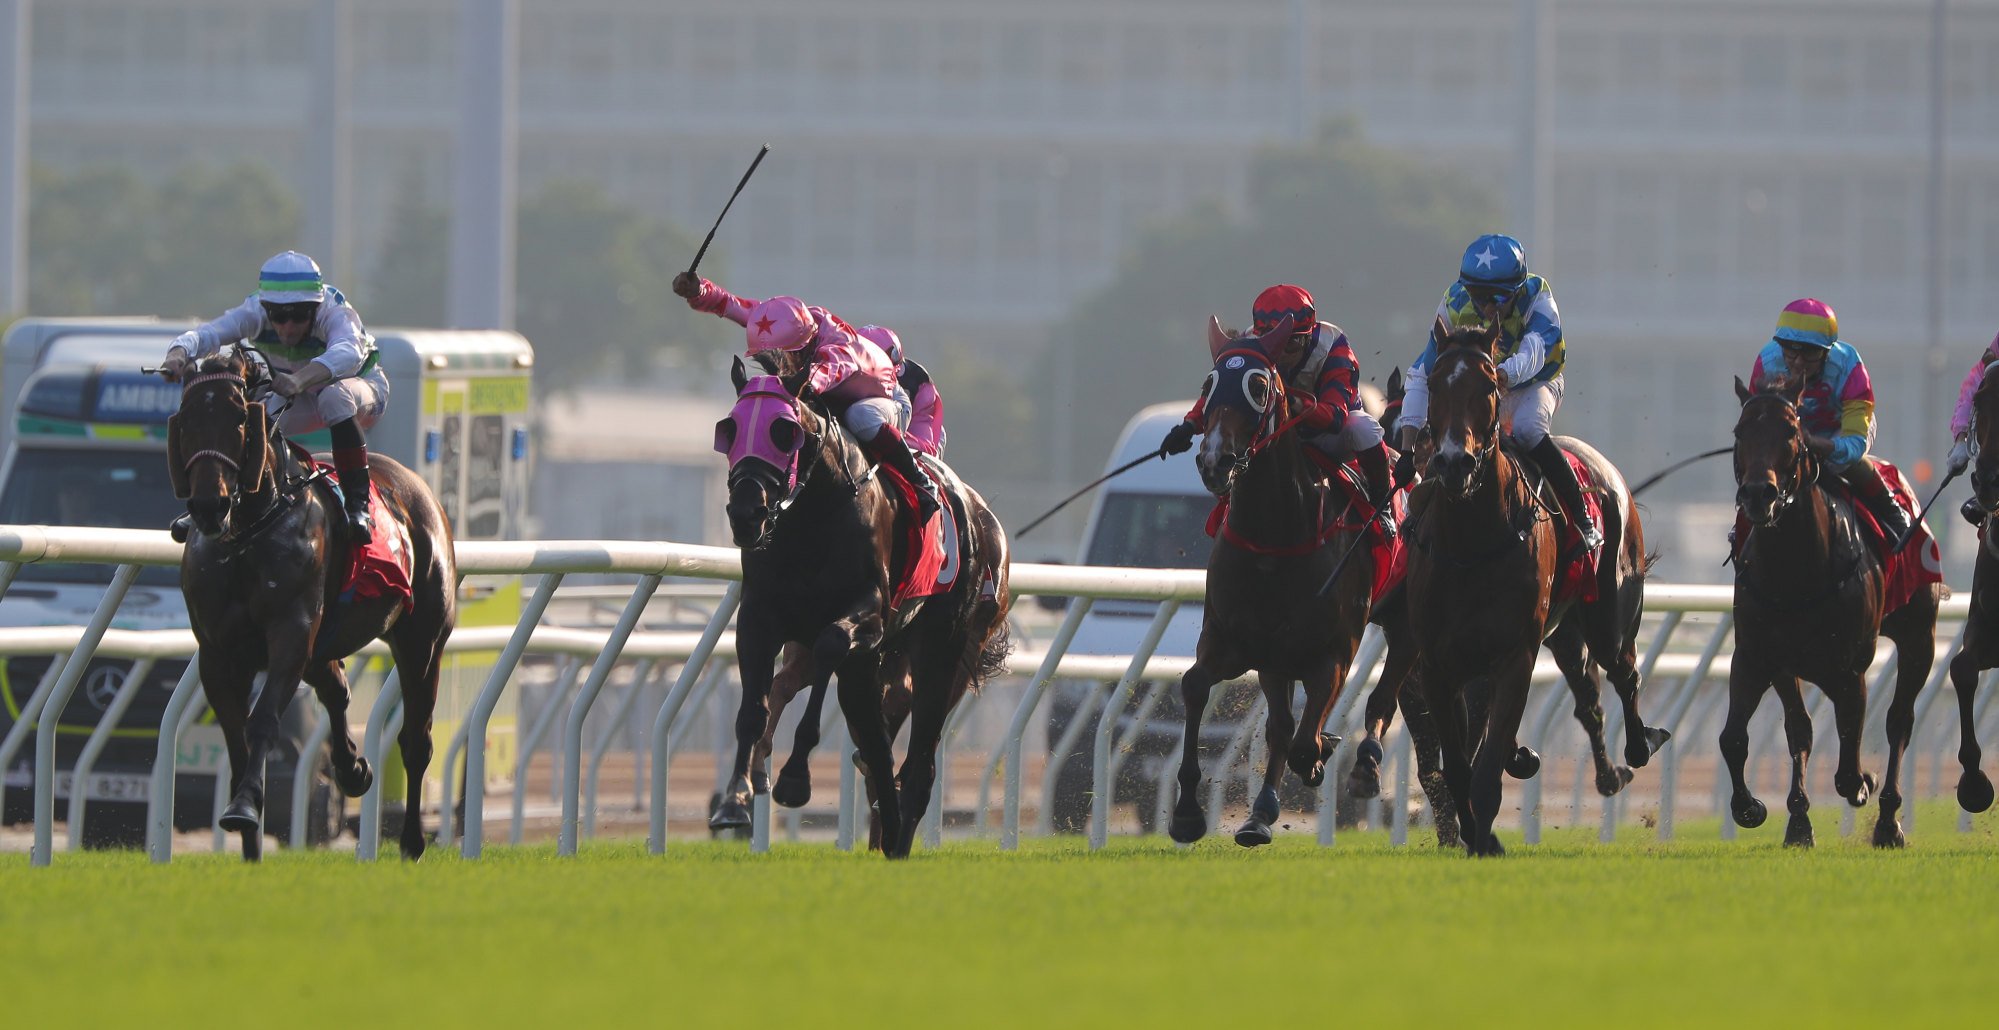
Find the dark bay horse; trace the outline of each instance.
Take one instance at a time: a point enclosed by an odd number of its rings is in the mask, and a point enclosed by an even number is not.
[[[1737,378],[1734,386],[1742,406],[1735,432],[1736,503],[1749,525],[1748,538],[1738,546],[1734,599],[1736,623],[1727,712],[1719,742],[1732,782],[1731,812],[1739,826],[1756,827],[1767,819],[1767,807],[1753,795],[1744,778],[1749,722],[1765,691],[1774,687],[1783,706],[1792,770],[1785,844],[1809,847],[1814,841],[1804,780],[1813,736],[1799,681],[1816,683],[1832,702],[1840,745],[1834,787],[1853,807],[1863,807],[1876,784],[1861,768],[1859,753],[1866,698],[1865,674],[1874,657],[1877,636],[1886,636],[1897,646],[1897,681],[1886,720],[1889,754],[1873,841],[1877,847],[1901,847],[1899,773],[1913,726],[1913,704],[1934,662],[1935,628],[1942,587],[1925,587],[1889,612],[1883,564],[1863,537],[1851,500],[1821,487],[1821,460],[1811,449],[1798,409],[1805,381],[1775,380],[1754,394]]]
[[[1267,704],[1265,731],[1269,757],[1261,790],[1235,840],[1244,847],[1269,843],[1279,815],[1278,785],[1287,764],[1308,786],[1320,784],[1337,740],[1323,731],[1369,616],[1372,556],[1357,552],[1329,592],[1320,589],[1364,526],[1327,520],[1346,516],[1344,497],[1304,452],[1284,383],[1273,362],[1293,331],[1288,317],[1262,337],[1229,337],[1216,322],[1209,331],[1214,366],[1203,388],[1207,421],[1197,462],[1205,485],[1227,504],[1208,565],[1203,620],[1194,662],[1181,680],[1186,726],[1170,835],[1178,843],[1192,843],[1207,833],[1207,821],[1199,803],[1199,723],[1213,685],[1254,669]],[[1292,713],[1292,682],[1306,687],[1302,719]]]
[[[748,378],[740,360],[731,368],[739,404],[717,427],[717,448],[731,455],[727,515],[743,562],[743,594],[737,621],[738,661],[744,692],[736,723],[738,749],[731,788],[748,782],[748,763],[769,722],[768,697],[779,650],[792,642],[808,648],[811,697],[800,730],[802,748],[816,742],[819,707],[829,679],[838,674],[839,701],[877,806],[883,852],[890,857],[907,856],[935,780],[937,747],[949,712],[964,695],[1002,668],[1007,653],[1008,549],[1004,531],[982,498],[939,461],[928,465],[950,503],[944,518],[954,517],[954,577],[947,591],[892,608],[892,577],[902,545],[896,522],[901,505],[830,411],[792,397],[776,376]],[[912,687],[910,749],[898,776],[893,764],[882,665],[898,655],[907,659]],[[732,789],[716,816],[747,824],[749,815]]]
[[[1580,440],[1557,438],[1561,447],[1583,461],[1603,509],[1605,541],[1593,599],[1556,607],[1555,588],[1562,561],[1560,535],[1536,473],[1501,446],[1501,387],[1495,358],[1501,339],[1496,326],[1449,329],[1440,321],[1433,327],[1439,350],[1431,375],[1431,426],[1435,447],[1428,480],[1412,499],[1409,539],[1407,597],[1413,629],[1423,649],[1417,677],[1439,736],[1445,776],[1468,854],[1497,855],[1504,852],[1492,830],[1501,802],[1501,772],[1532,776],[1539,760],[1518,744],[1517,735],[1540,646],[1548,641],[1577,698],[1576,714],[1591,738],[1600,792],[1613,793],[1629,778],[1607,763],[1593,664],[1609,675],[1623,703],[1626,764],[1641,768],[1669,735],[1644,725],[1637,706],[1636,632],[1642,615],[1645,557],[1641,521],[1620,474],[1608,460]]]
[[[239,833],[245,859],[260,858],[266,755],[279,733],[280,717],[302,680],[313,687],[337,730],[328,738],[336,782],[345,795],[358,798],[372,785],[374,775],[348,732],[349,690],[341,661],[375,638],[387,640],[399,670],[406,715],[399,741],[408,776],[407,811],[399,843],[404,858],[420,859],[426,844],[420,819],[422,782],[432,753],[430,734],[442,652],[456,619],[456,572],[451,529],[427,485],[406,467],[376,454],[369,470],[390,517],[406,528],[412,559],[412,605],[406,611],[398,597],[341,600],[343,577],[353,558],[339,501],[298,460],[253,392],[268,382],[263,369],[240,350],[207,357],[186,374],[180,409],[168,424],[168,461],[176,495],[185,498],[197,532],[185,546],[180,582],[198,646],[202,687],[223,731],[231,759],[231,799],[220,819],[221,828]],[[262,692],[252,697],[253,679],[260,670],[268,674]]]
[[[1961,777],[1957,789],[1958,802],[1966,811],[1978,813],[1988,810],[1994,801],[1994,786],[1981,770],[1982,751],[1976,737],[1974,702],[1980,672],[1999,666],[1999,527],[1994,526],[1992,516],[1999,508],[1999,372],[1999,363],[1989,364],[1973,398],[1972,438],[1976,455],[1970,479],[1978,506],[1984,511],[1963,645],[1950,664],[1950,674],[1959,705]]]

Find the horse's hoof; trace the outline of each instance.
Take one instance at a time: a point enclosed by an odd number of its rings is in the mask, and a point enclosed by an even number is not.
[[[1249,848],[1270,844],[1273,838],[1271,827],[1252,817],[1235,832],[1235,840],[1238,845]]]
[[[812,790],[809,776],[793,776],[781,773],[771,790],[772,801],[781,806],[794,809],[803,807],[810,801]]]
[[[741,801],[733,797],[724,799],[709,821],[709,828],[716,831],[743,829],[751,827],[751,815],[747,806]]]
[[[1898,849],[1906,847],[1906,839],[1898,819],[1888,819],[1877,822],[1873,836],[1873,846],[1877,848]]]
[[[241,855],[244,861],[254,863],[261,862],[263,838],[260,831],[243,833],[241,837]]]
[[[1627,753],[1627,761],[1633,768],[1642,768],[1648,763],[1651,756],[1657,754],[1667,742],[1671,740],[1671,732],[1663,728],[1646,726],[1643,731],[1646,750],[1643,756]]]
[[[1445,817],[1438,820],[1435,827],[1437,836],[1438,846],[1442,848],[1453,848],[1460,847],[1463,843],[1455,818],[1451,817]]]
[[[352,767],[344,775],[336,773],[336,785],[347,798],[358,798],[364,796],[373,785],[375,778],[372,768],[366,759],[357,756]]]
[[[427,841],[423,833],[419,829],[418,833],[406,835],[399,839],[399,845],[402,859],[413,862],[419,861],[423,858],[427,845]]]
[[[261,818],[256,808],[245,801],[238,799],[231,802],[218,819],[218,824],[223,831],[247,834],[261,834]]]
[[[1850,806],[1856,808],[1864,807],[1870,799],[1876,788],[1876,782],[1874,777],[1871,773],[1863,772],[1860,778],[1860,784],[1857,791],[1849,792],[1842,792]]]
[[[1492,857],[1504,857],[1505,849],[1494,834],[1486,833],[1480,841],[1466,843],[1469,856],[1477,858]]]
[[[1207,823],[1204,815],[1197,810],[1191,813],[1176,812],[1170,821],[1168,830],[1170,838],[1177,843],[1187,845],[1197,842],[1207,834]]]
[[[1961,807],[1967,812],[1975,814],[1985,812],[1992,806],[1994,799],[1994,788],[1990,780],[1979,770],[1974,768],[1964,771],[1957,788],[1957,797]]]
[[[1767,820],[1768,812],[1766,804],[1753,797],[1737,798],[1731,804],[1732,814],[1738,826],[1743,828],[1752,829],[1759,827]]]
[[[1800,815],[1795,815],[1788,821],[1784,842],[1785,847],[1811,848],[1815,846],[1815,838],[1812,825],[1807,817]]]
[[[1367,799],[1379,796],[1381,788],[1379,774],[1379,769],[1383,759],[1383,751],[1378,741],[1368,738],[1358,745],[1354,764],[1349,772],[1348,795],[1358,799]]]
[[[1521,744],[1506,762],[1505,771],[1511,777],[1518,780],[1532,779],[1537,774],[1541,766],[1541,758],[1534,749]]]
[[[1280,806],[1276,789],[1266,786],[1259,793],[1252,807],[1251,820],[1273,825],[1279,817]]]

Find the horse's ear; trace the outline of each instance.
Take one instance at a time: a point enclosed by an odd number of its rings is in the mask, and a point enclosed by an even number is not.
[[[1208,340],[1211,352],[1211,357],[1218,359],[1222,353],[1234,345],[1235,341],[1222,326],[1217,316],[1211,315],[1208,331]]]
[[[1437,349],[1441,350],[1447,346],[1450,330],[1441,315],[1435,318],[1431,331],[1431,338]]]
[[[1392,371],[1386,382],[1383,392],[1386,398],[1393,399],[1405,390],[1400,367],[1396,366]]]
[[[738,431],[735,421],[730,417],[725,417],[717,422],[715,427],[714,448],[718,453],[727,454],[733,445]],[[739,373],[742,366],[739,358],[736,363],[736,368]]]
[[[238,477],[239,489],[258,494],[269,494],[274,482],[268,432],[268,418],[263,402],[251,402],[246,405],[245,436]]]
[[[190,496],[191,490],[181,439],[179,417],[177,413],[169,416],[167,423],[167,455],[170,482],[176,498],[184,500]]]
[[[736,392],[740,395],[747,382],[746,368],[741,356],[734,356],[731,363],[730,378]]]
[[[1734,390],[1740,404],[1746,405],[1752,394],[1748,387],[1743,381],[1739,375],[1734,377]]]

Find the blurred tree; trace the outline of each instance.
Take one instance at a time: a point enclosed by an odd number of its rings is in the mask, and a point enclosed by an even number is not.
[[[943,404],[944,422],[948,433],[945,457],[952,468],[977,487],[1001,478],[1031,478],[1044,469],[1038,453],[1019,444],[1034,433],[1035,401],[1013,371],[992,360],[985,351],[945,338],[927,337],[912,342],[921,351],[913,356],[933,375]]]
[[[128,312],[140,310],[123,306],[143,272],[151,247],[150,235],[144,228],[150,200],[146,186],[133,172],[118,166],[91,166],[66,175],[39,164],[33,168],[29,220],[29,311],[39,315],[81,315],[96,312]]]
[[[1036,380],[1067,385],[1038,393],[1041,416],[1034,423],[1045,433],[1063,417],[1069,418],[1073,476],[1094,471],[1127,419],[1145,404],[1193,397],[1208,367],[1205,324],[1212,313],[1232,328],[1246,328],[1255,294],[1272,283],[1295,282],[1312,291],[1319,315],[1346,330],[1367,381],[1383,382],[1391,368],[1416,358],[1435,307],[1452,279],[1464,244],[1496,224],[1497,205],[1482,177],[1389,152],[1365,143],[1352,123],[1332,123],[1311,146],[1266,149],[1253,161],[1245,215],[1232,218],[1215,203],[1203,204],[1143,232],[1111,282],[1081,299],[1054,329]]]
[[[445,325],[449,232],[449,213],[427,199],[419,167],[412,165],[403,172],[383,249],[373,270],[363,316],[371,323],[385,326],[436,327]]]

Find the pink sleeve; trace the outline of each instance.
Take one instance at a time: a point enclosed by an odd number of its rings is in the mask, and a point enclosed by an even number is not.
[[[1871,378],[1863,362],[1857,362],[1844,383],[1840,399],[1842,405],[1855,402],[1865,402],[1872,405],[1875,400],[1871,385]]]
[[[933,456],[937,455],[941,448],[943,434],[941,397],[932,383],[924,382],[911,398],[912,412],[908,435],[911,442],[919,449]]]
[[[695,310],[724,317],[740,325],[747,325],[748,317],[760,301],[751,298],[737,297],[715,283],[704,278],[701,282],[701,290],[698,296],[688,301],[690,307]]]
[[[823,396],[862,370],[862,366],[852,348],[843,341],[834,341],[821,344],[815,351],[811,360],[809,381],[812,392]]]
[[[1956,405],[1950,420],[1949,429],[1954,438],[1969,431],[1972,414],[1972,405],[1973,397],[1982,381],[1986,367],[1986,358],[1981,358],[1980,362],[1972,367],[1962,382]]]

